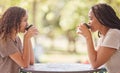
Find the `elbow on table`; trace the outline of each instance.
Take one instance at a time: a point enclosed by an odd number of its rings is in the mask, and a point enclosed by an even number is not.
[[[97,69],[99,67],[93,66],[92,67],[93,69]]]
[[[29,61],[31,62],[24,62],[21,66],[21,67],[26,68],[30,66],[30,65],[34,65],[34,61]]]
[[[31,60],[30,61],[30,65],[33,65],[35,62],[35,60],[33,59]]]
[[[25,65],[21,67],[25,68],[28,68],[30,66],[27,65]]]
[[[21,67],[26,68],[30,67],[29,66],[29,64],[22,64]]]
[[[25,68],[29,67],[29,65],[34,65],[34,61],[33,61],[28,64],[23,64],[22,67]]]
[[[34,62],[30,62],[30,65],[34,65]]]
[[[92,68],[95,69],[99,68],[100,66],[96,64],[92,64]]]

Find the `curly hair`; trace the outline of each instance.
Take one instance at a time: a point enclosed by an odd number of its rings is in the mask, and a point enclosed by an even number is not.
[[[19,28],[20,30],[20,25],[22,17],[24,17],[26,13],[26,10],[22,8],[15,6],[13,7],[8,8],[2,16],[0,20],[0,35],[2,39],[7,39],[7,37],[8,37],[12,34],[12,30],[15,29],[16,33]]]

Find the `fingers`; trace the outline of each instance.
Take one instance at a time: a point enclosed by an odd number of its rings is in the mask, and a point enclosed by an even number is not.
[[[77,26],[77,28],[76,33],[80,34],[81,33],[80,26]]]
[[[77,26],[77,28],[76,33],[79,34],[83,34],[87,29],[88,31],[88,29],[84,23],[83,23]]]
[[[38,30],[35,26],[32,26],[31,29],[30,27],[26,33],[27,36],[32,37],[36,35],[38,35],[39,31]]]
[[[34,26],[33,26],[27,31],[34,32],[38,32],[38,29]]]
[[[79,34],[83,33],[82,32],[83,25],[81,24],[77,26],[77,31],[75,31]]]

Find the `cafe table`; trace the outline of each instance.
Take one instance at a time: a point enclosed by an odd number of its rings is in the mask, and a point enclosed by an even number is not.
[[[74,63],[37,63],[39,64],[35,64],[27,68],[25,68],[21,69],[21,72],[19,73],[100,73],[98,72],[102,69],[92,69],[90,65],[88,64]]]

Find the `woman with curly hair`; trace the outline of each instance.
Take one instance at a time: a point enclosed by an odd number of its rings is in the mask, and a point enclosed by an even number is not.
[[[0,72],[3,73],[19,73],[20,68],[23,67],[28,67],[30,65],[34,64],[34,57],[31,41],[31,37],[32,37],[37,34],[38,34],[38,31],[36,27],[34,26],[30,27],[27,32],[25,29],[27,25],[28,27],[28,21],[27,23],[28,17],[26,10],[20,7],[15,6],[13,7],[8,8],[2,16],[0,20]],[[24,33],[24,37],[23,44],[22,44],[20,39],[18,35],[18,33]]]

